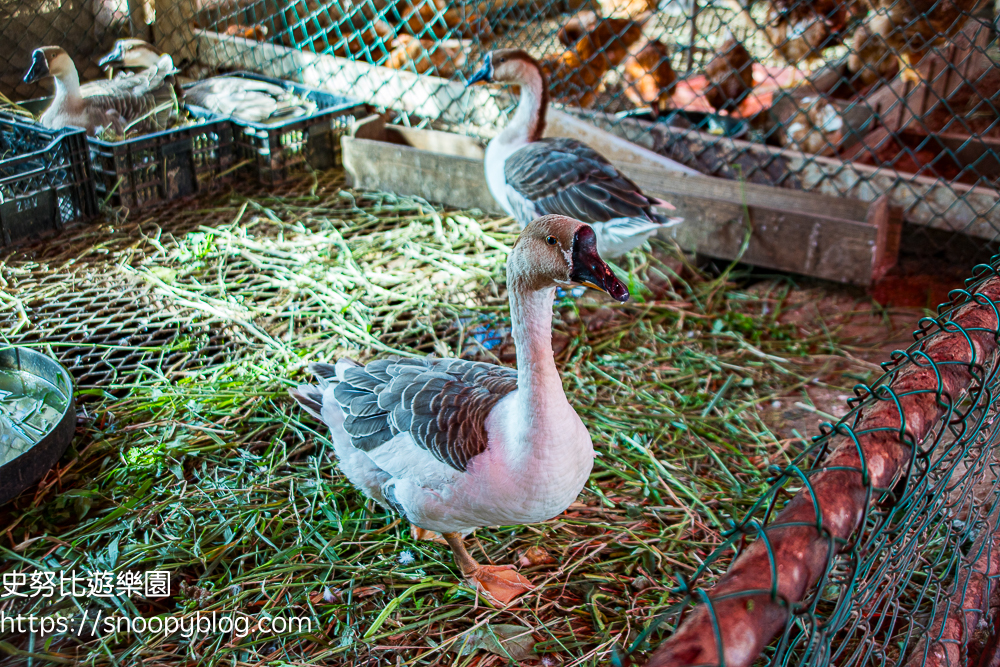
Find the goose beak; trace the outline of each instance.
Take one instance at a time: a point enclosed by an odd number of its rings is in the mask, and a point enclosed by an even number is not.
[[[116,44],[115,49],[103,57],[98,64],[104,70],[110,66],[119,66],[124,64],[124,57],[121,44]]]
[[[480,82],[484,82],[488,83],[492,82],[493,72],[492,60],[489,55],[486,58],[484,66],[471,77],[466,84],[466,88]]]
[[[583,225],[577,231],[574,236],[572,258],[573,264],[570,277],[574,282],[606,292],[613,298],[622,303],[626,302],[630,295],[627,288],[614,274],[610,268],[601,258],[597,250],[596,236],[591,226]]]
[[[30,84],[38,81],[49,74],[48,64],[44,55],[41,51],[34,51],[32,63],[24,77],[24,82]]]

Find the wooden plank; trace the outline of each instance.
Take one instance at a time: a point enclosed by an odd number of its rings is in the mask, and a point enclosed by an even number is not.
[[[716,202],[693,195],[673,193],[672,200],[684,222],[661,232],[661,237],[674,239],[683,249],[726,260],[736,259],[757,266],[817,277],[843,283],[865,285],[872,284],[878,230],[870,224],[812,214],[785,212],[751,206],[747,215],[742,206],[726,202]],[[747,217],[752,231],[746,251],[741,257],[739,252],[748,231]]]
[[[751,184],[744,185],[723,179],[684,176],[654,168],[637,168],[632,165],[623,165],[645,193],[671,201],[685,222],[662,231],[661,236],[675,240],[683,248],[713,257],[730,260],[738,258],[750,221],[752,232],[747,249],[741,260],[753,265],[817,277],[844,283],[867,285],[893,265],[898,254],[898,231],[893,251],[890,229],[883,231],[884,247],[878,248],[880,222],[887,217],[888,201],[883,202],[884,214],[870,213],[868,204],[850,199],[830,197]]]
[[[414,196],[462,209],[478,208],[492,214],[504,214],[491,195],[486,184],[482,159],[441,154],[397,144],[345,136],[342,140],[344,167],[353,186],[362,189],[385,191]]]
[[[399,126],[386,129],[386,131],[397,133],[407,144],[415,148],[432,152],[483,160],[485,156],[485,147],[480,141],[472,137],[447,132],[431,130],[419,130]]]
[[[865,219],[869,207],[867,203],[848,198],[833,197],[793,190],[702,176],[682,176],[651,165],[615,164],[645,191],[655,191],[668,200],[675,195],[689,195],[705,199],[739,205],[746,205],[807,214],[821,213],[831,217],[859,220]]]
[[[994,188],[946,182],[938,179],[902,173],[885,167],[873,167],[730,138],[719,137],[700,132],[587,111],[565,109],[607,131],[696,168],[703,173],[738,179],[741,171],[751,182],[788,186],[781,189],[793,189],[872,202],[884,193],[889,196],[891,205],[902,209],[907,222],[964,234],[992,241],[997,238],[1000,227],[1000,191]]]
[[[928,145],[933,148],[936,146],[935,141],[946,149],[951,151],[959,164],[972,168],[979,174],[991,179],[1000,179],[1000,140],[990,137],[965,135],[961,134],[944,133],[931,135],[932,139]]]
[[[876,243],[875,256],[873,262],[872,281],[877,282],[886,276],[889,270],[896,266],[900,249],[903,223],[902,213],[899,209],[892,207],[888,196],[884,195],[874,201],[869,208],[866,221],[876,228]]]
[[[691,175],[699,175],[698,171],[640,146],[599,128],[576,117],[556,109],[549,109],[544,137],[558,137],[575,139],[586,144],[616,164],[658,165],[668,170]]]
[[[452,123],[492,127],[504,116],[491,91],[481,87],[466,88],[462,83],[373,65],[334,56],[301,51],[275,44],[258,42],[195,28],[194,35],[199,61],[216,68],[243,69],[294,81],[340,94],[353,96],[373,105]]]
[[[685,221],[662,232],[665,238],[675,239],[683,249],[725,259],[736,259],[747,231],[746,219],[753,225],[750,241],[742,262],[852,284],[868,285],[896,261],[901,220],[892,228],[887,198],[873,208],[866,203],[762,186],[742,185],[728,180],[682,174],[660,164],[617,164],[649,194],[672,201]],[[377,140],[346,137],[342,139],[344,164],[355,187],[398,192],[461,208],[476,208],[502,214],[486,187],[482,158],[434,152]],[[385,127],[384,139],[434,146],[442,150],[462,145],[462,139],[443,141],[439,133],[408,129],[400,133]],[[377,137],[378,124],[365,133]]]

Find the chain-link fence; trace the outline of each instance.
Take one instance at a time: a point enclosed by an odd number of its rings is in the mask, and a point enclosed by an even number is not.
[[[0,3],[0,37],[7,46],[0,55],[0,92],[18,99],[39,94],[40,89],[20,83],[33,47],[51,43],[66,46],[86,78],[96,75],[95,60],[121,34],[153,39],[194,79],[227,70],[250,70],[355,95],[380,107],[405,112],[405,122],[433,123],[471,134],[490,136],[517,101],[509,91],[466,90],[462,83],[488,49],[522,47],[544,62],[555,103],[582,114],[600,126],[711,175],[866,200],[887,192],[915,227],[959,233],[994,242],[1000,230],[1000,132],[997,97],[1000,86],[1000,53],[994,39],[993,6],[983,0],[491,0],[475,3],[454,0],[59,0],[41,3]]]
[[[77,0],[69,1],[53,0],[0,0],[0,77],[0,93],[14,100],[23,100],[47,94],[50,89],[38,84],[24,84],[23,78],[31,62],[32,51],[39,46],[62,45],[73,57],[79,70],[81,80],[86,81],[102,75],[96,61],[121,37],[148,35],[147,18],[152,12],[152,0],[144,4],[138,0]]]
[[[97,76],[96,61],[119,35],[146,37],[171,54],[187,78],[202,78],[218,71],[251,70],[358,97],[399,113],[399,122],[422,123],[489,137],[517,101],[511,92],[464,88],[465,77],[490,48],[520,46],[547,63],[554,101],[609,130],[710,175],[871,201],[887,192],[913,226],[959,233],[992,242],[1000,231],[1000,67],[991,6],[971,0],[767,0],[742,4],[737,0],[653,0],[452,2],[445,0],[245,0],[217,3],[195,0],[53,2],[0,3],[0,92],[17,100],[37,96],[45,90],[20,83],[34,47],[59,43],[71,53],[84,80]],[[890,664],[967,661],[996,652],[980,643],[1000,558],[994,535],[998,523],[995,449],[998,264],[980,269],[980,280],[956,296],[956,305],[921,326],[916,344],[895,359],[883,380],[862,389],[859,406],[792,466],[775,471],[775,487],[737,527],[704,569],[723,570],[738,552],[726,577],[711,591],[699,591],[697,576],[680,590],[688,616],[661,652],[665,664],[720,664],[749,666],[761,653],[774,664]]]
[[[1000,329],[1000,257],[990,265],[980,265],[964,290],[956,290],[936,318],[923,318],[908,350],[895,352],[882,377],[869,386],[859,384],[853,410],[836,424],[823,424],[824,434],[790,465],[772,470],[775,482],[696,573],[675,591],[683,600],[651,626],[632,648],[642,645],[662,620],[671,631],[649,665],[716,665],[747,667],[763,652],[772,665],[991,665],[1000,659],[996,638],[997,577],[1000,573],[997,394]],[[697,587],[707,572],[727,572],[711,590]]]

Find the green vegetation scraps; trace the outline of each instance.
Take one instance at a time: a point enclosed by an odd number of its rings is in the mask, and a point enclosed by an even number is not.
[[[0,320],[5,340],[42,347],[63,361],[78,378],[82,404],[76,441],[58,468],[0,515],[0,549],[9,572],[170,572],[169,597],[5,597],[2,612],[66,617],[73,628],[117,617],[189,617],[214,613],[251,619],[306,618],[310,627],[238,637],[224,633],[62,632],[44,638],[0,627],[0,649],[16,664],[272,665],[325,664],[491,665],[514,659],[566,665],[593,664],[633,641],[652,619],[681,598],[671,592],[677,577],[689,577],[720,542],[730,516],[740,516],[763,494],[770,464],[787,465],[803,448],[802,433],[775,433],[764,416],[777,402],[832,381],[837,370],[868,378],[868,365],[851,361],[837,342],[837,322],[825,322],[813,331],[784,320],[795,304],[793,285],[778,279],[752,289],[738,288],[730,272],[713,279],[694,270],[669,247],[634,253],[619,263],[635,299],[621,306],[591,292],[556,303],[553,343],[568,396],[590,430],[599,456],[586,490],[568,512],[545,524],[480,530],[472,544],[475,556],[518,563],[540,586],[505,610],[497,610],[462,584],[444,546],[411,540],[408,525],[363,499],[338,472],[325,430],[295,407],[285,393],[310,361],[349,355],[363,361],[385,353],[456,355],[513,363],[503,266],[516,232],[511,222],[468,211],[443,211],[416,199],[350,191],[335,176],[300,183],[278,194],[249,191],[204,198],[147,214],[69,230],[56,244],[8,254],[0,265]],[[721,574],[725,560],[713,566],[702,583]]]

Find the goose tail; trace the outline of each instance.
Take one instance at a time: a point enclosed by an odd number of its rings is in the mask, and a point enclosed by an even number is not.
[[[648,201],[652,207],[657,208],[668,210],[676,210],[676,207],[674,205],[667,201],[659,198],[647,196]]]
[[[340,362],[355,363],[350,360],[341,360],[337,365],[315,362],[309,364],[308,368],[315,378],[318,384],[302,384],[288,392],[304,410],[319,421],[324,422],[323,409],[324,395],[331,384],[335,385],[341,380],[344,364]]]
[[[684,217],[674,217],[657,214],[653,214],[652,216],[655,222],[659,224],[660,228],[666,228],[676,226],[684,221]]]
[[[288,392],[302,408],[317,420],[322,421],[322,414],[323,392],[319,387],[307,384],[303,384],[294,389],[289,389]]]

